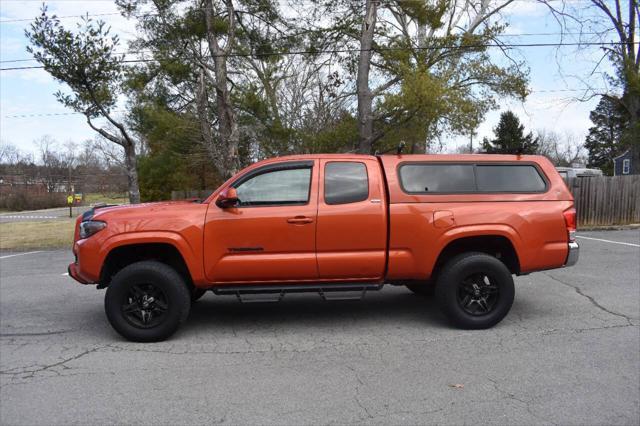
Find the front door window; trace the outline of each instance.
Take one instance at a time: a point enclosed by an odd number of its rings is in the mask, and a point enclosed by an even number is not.
[[[309,199],[309,192],[311,177],[311,168],[277,170],[257,175],[243,182],[236,187],[237,192],[240,202],[240,206],[295,205],[306,204]]]

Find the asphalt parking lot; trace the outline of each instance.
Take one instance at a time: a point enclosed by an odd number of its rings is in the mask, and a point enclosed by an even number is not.
[[[195,304],[187,324],[168,342],[141,345],[124,341],[108,326],[102,306],[104,291],[74,283],[65,273],[71,252],[0,253],[0,424],[135,424],[355,424],[632,424],[640,424],[640,230],[580,233],[581,259],[576,267],[537,273],[517,278],[515,303],[508,317],[495,328],[484,331],[462,331],[450,328],[431,300],[420,298],[403,288],[389,286],[359,302],[325,302],[311,295],[288,296],[279,304],[239,304],[234,298],[208,295]]]

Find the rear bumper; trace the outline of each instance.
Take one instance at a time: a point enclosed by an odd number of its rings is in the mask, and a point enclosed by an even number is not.
[[[579,249],[580,251],[579,245],[575,242],[570,242],[568,245],[568,253],[566,261],[564,266],[567,267],[573,266],[577,263],[579,256]]]

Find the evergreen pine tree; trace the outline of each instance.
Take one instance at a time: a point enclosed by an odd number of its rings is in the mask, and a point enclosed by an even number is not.
[[[497,154],[536,154],[538,147],[538,138],[535,138],[531,132],[525,135],[524,127],[520,122],[517,116],[512,111],[506,111],[501,114],[499,123],[494,129],[495,138],[491,140],[485,137],[483,141],[483,149],[486,153]]]
[[[590,118],[594,125],[590,128],[585,143],[585,147],[589,150],[588,163],[588,167],[599,168],[607,175],[613,175],[613,158],[623,153],[628,147],[621,143],[621,139],[624,132],[628,125],[628,119],[624,110],[617,101],[607,97],[602,97],[595,109],[590,114]]]

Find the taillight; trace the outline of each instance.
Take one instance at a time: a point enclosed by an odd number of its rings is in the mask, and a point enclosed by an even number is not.
[[[571,208],[564,211],[563,214],[565,221],[566,227],[567,229],[569,242],[575,242],[576,227],[577,229],[576,222],[577,224],[576,217],[576,212],[575,208]]]

